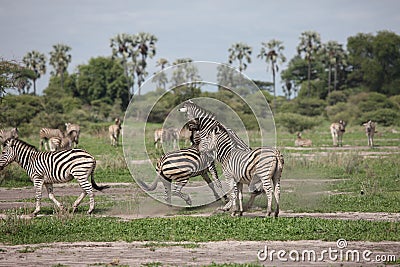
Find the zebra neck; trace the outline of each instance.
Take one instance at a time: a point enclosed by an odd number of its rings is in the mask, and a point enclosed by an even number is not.
[[[224,135],[222,139],[220,139],[217,143],[217,159],[222,165],[226,165],[228,164],[230,160],[233,147],[233,145],[232,141],[229,137],[228,135]]]
[[[23,147],[20,149],[22,150],[17,152],[17,157],[15,161],[23,168],[26,170],[28,166],[30,163],[30,161],[35,154],[39,153],[39,152],[32,148],[28,147]]]

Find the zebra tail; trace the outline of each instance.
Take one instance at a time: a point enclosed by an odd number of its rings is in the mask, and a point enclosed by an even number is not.
[[[154,191],[156,189],[158,181],[159,181],[159,176],[158,174],[156,178],[151,185],[146,184],[146,183],[139,179],[136,180],[139,185],[146,191]]]
[[[91,173],[91,183],[93,188],[99,191],[101,191],[105,189],[109,188],[111,187],[107,185],[103,186],[98,186],[95,181],[94,178],[94,174],[95,164],[94,166]],[[96,165],[96,162],[95,163]]]

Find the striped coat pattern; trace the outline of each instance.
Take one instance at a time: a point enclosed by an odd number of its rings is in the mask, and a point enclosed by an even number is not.
[[[140,185],[147,191],[152,191],[156,189],[157,183],[160,179],[163,184],[165,189],[165,200],[169,205],[171,202],[171,195],[177,196],[183,199],[187,205],[192,205],[192,201],[189,195],[182,192],[182,188],[187,184],[190,178],[201,175],[213,192],[215,198],[218,200],[223,192],[222,186],[217,174],[216,168],[213,160],[208,158],[204,155],[200,155],[197,145],[190,146],[191,147],[169,152],[162,156],[157,162],[156,168],[157,176],[153,183],[149,186],[140,180],[137,180]],[[215,188],[213,182],[215,183],[220,191],[219,195]],[[211,180],[207,172],[211,173],[212,178]],[[171,185],[174,184],[174,188],[171,192]],[[224,195],[225,200],[228,198]]]
[[[53,183],[64,183],[76,179],[82,189],[82,193],[73,204],[73,211],[75,211],[82,200],[88,194],[90,203],[88,214],[93,212],[95,205],[93,189],[100,190],[107,188],[107,186],[98,186],[94,180],[94,172],[96,165],[96,161],[94,157],[84,150],[79,149],[63,150],[52,152],[45,152],[39,151],[34,147],[21,140],[13,139],[8,139],[4,144],[3,152],[0,157],[0,170],[15,160],[21,167],[25,169],[34,185],[35,190],[36,208],[32,215],[37,215],[41,208],[42,188],[44,184],[46,188],[50,199],[61,209],[63,208],[62,204],[53,196]],[[87,179],[91,175],[91,184]]]
[[[231,188],[233,188],[230,201],[222,209],[226,211],[230,209],[233,205],[236,209],[231,215],[237,215],[237,200],[239,200],[239,215],[243,214],[242,192],[243,184],[249,184],[254,179],[261,179],[262,186],[267,195],[268,204],[266,216],[270,216],[272,212],[272,190],[274,193],[276,207],[274,215],[277,217],[279,213],[280,185],[280,180],[284,162],[283,157],[278,149],[267,147],[261,147],[253,149],[250,151],[244,151],[235,147],[234,142],[224,127],[217,125],[205,138],[201,139],[199,147],[200,153],[205,153],[214,158],[221,163],[223,173],[227,180]]]
[[[50,138],[55,137],[63,138],[64,136],[64,135],[60,129],[48,128],[41,128],[39,133],[40,139],[40,145],[39,150],[43,150],[43,144],[46,151],[50,150],[49,149],[49,145],[48,142]]]

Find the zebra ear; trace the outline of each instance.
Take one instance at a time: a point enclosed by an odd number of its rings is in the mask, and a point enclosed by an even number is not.
[[[223,131],[222,130],[220,125],[216,125],[213,132],[215,133],[213,134],[219,134]]]

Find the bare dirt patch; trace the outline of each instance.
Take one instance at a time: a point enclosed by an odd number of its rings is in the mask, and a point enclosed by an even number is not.
[[[130,266],[153,265],[159,264],[163,266],[200,266],[215,263],[219,264],[226,263],[253,263],[282,266],[297,266],[302,265],[329,266],[354,266],[367,265],[376,266],[381,259],[399,259],[400,243],[390,242],[348,242],[347,247],[342,249],[338,248],[336,242],[326,242],[318,241],[271,241],[261,242],[247,241],[243,242],[233,241],[210,242],[204,243],[176,243],[170,242],[164,243],[134,242],[130,243],[122,242],[87,242],[65,243],[53,243],[33,245],[3,246],[0,255],[0,266],[53,266],[57,264],[62,264],[68,266],[86,266],[90,265],[103,266],[128,265]],[[281,257],[286,261],[279,260],[277,251],[283,250],[287,253]],[[266,251],[268,248],[268,258],[264,260],[265,254],[260,253],[260,261],[257,254],[261,250]],[[308,258],[309,251],[315,251],[315,257]],[[333,250],[331,254],[322,254],[323,250],[329,250]],[[358,254],[347,254],[348,250],[357,251]],[[371,251],[366,258],[362,256],[365,251]],[[276,250],[271,260],[270,254],[272,250]]]

